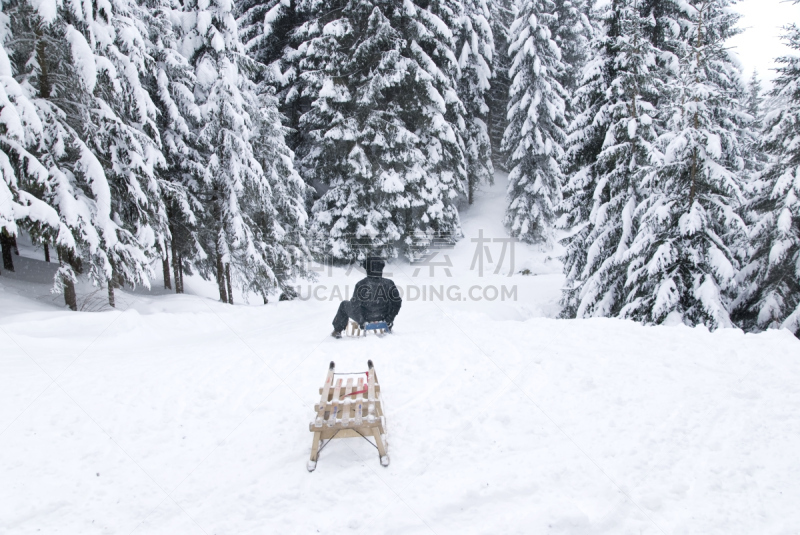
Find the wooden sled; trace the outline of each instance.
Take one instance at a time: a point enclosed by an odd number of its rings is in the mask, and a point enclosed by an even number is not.
[[[385,321],[366,322],[363,328],[356,322],[350,319],[345,331],[346,335],[350,337],[354,337],[367,336],[368,333],[372,333],[382,335],[390,332],[388,325]]]
[[[371,443],[369,438],[373,438],[382,466],[389,466],[389,461],[385,431],[385,422],[380,397],[380,388],[371,359],[366,374],[366,383],[364,377],[359,377],[355,382],[353,377],[348,377],[345,384],[341,378],[335,378],[335,363],[331,361],[325,382],[323,387],[319,389],[321,400],[314,408],[316,415],[315,420],[308,425],[313,435],[311,454],[307,467],[310,472],[315,470],[320,451],[334,438],[362,438]]]

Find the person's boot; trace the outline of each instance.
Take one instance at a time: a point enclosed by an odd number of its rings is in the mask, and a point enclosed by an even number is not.
[[[331,336],[337,339],[341,339],[342,337],[341,331],[335,330],[331,333]]]

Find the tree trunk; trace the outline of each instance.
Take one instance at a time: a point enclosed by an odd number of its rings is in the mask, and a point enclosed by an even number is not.
[[[49,99],[51,95],[51,84],[49,78],[49,71],[46,53],[46,43],[42,36],[42,31],[41,27],[37,27],[35,31],[37,38],[36,51],[38,63],[40,68],[39,85],[39,97],[43,99]],[[49,263],[50,259],[49,243],[45,240],[44,249],[45,261]],[[56,245],[58,260],[61,264],[61,253],[60,248]]]
[[[230,263],[225,264],[225,272],[227,285],[228,301],[229,304],[234,304],[233,300],[233,296],[231,278]]]
[[[77,299],[75,287],[74,283],[71,279],[64,278],[63,280],[65,304],[73,311],[77,311]]]
[[[220,298],[220,301],[224,303],[228,303],[228,298],[226,290],[225,277],[225,270],[219,250],[219,243],[217,243],[216,248],[216,275],[217,279]]]
[[[119,272],[118,272],[112,268],[112,274],[111,278],[107,281],[108,293],[108,300],[109,304],[112,308],[116,308],[115,297],[115,288],[121,288],[123,280]]]
[[[216,261],[216,274],[220,298],[220,302],[228,303],[228,297],[226,289],[226,283],[225,268],[220,249],[221,242],[224,230],[224,223],[220,204],[222,201],[218,198],[217,187],[215,184],[214,189],[214,194],[211,200],[213,209],[212,214],[214,219],[219,225],[216,235],[215,245]]]
[[[57,246],[60,268],[70,267],[74,275],[80,275],[82,272],[81,261],[75,257],[74,251],[62,246]],[[77,300],[77,296],[74,282],[69,278],[62,276],[62,280],[65,303],[72,311],[78,311]]]
[[[185,293],[184,277],[184,273],[182,267],[182,259],[179,255],[177,269],[178,269],[178,273],[180,280],[180,292],[181,294]]]
[[[474,201],[474,193],[475,187],[474,180],[470,179],[468,181],[468,205],[472,205]]]
[[[43,32],[40,26],[35,31],[38,41],[36,47],[37,58],[40,69],[39,82],[39,98],[48,99],[51,94],[51,86],[49,78],[49,72],[46,49],[46,41],[42,37]]]
[[[184,293],[182,270],[182,264],[179,253],[178,253],[175,241],[173,239],[172,244],[172,262],[173,272],[175,283],[175,290],[178,295]]]
[[[691,173],[691,181],[689,203],[689,212],[691,212],[696,193],[697,161],[698,157],[696,146],[693,151]],[[699,16],[696,43],[696,56],[697,68],[699,69],[703,58],[699,52],[703,44],[703,15],[704,7],[699,10]],[[699,130],[699,115],[697,109],[694,114],[694,129]],[[696,75],[695,82],[699,84],[699,79]]]
[[[0,233],[0,245],[2,248],[2,253],[3,265],[4,269],[9,271],[14,272],[12,245],[11,237],[7,233],[4,229]]]
[[[176,294],[184,293],[182,281],[182,270],[179,256],[177,256],[173,251],[172,263],[173,273],[173,277],[175,281],[175,290]]]
[[[692,163],[691,170],[689,203],[688,212],[691,212],[693,205],[695,196],[696,188],[697,161],[697,147],[693,151]]]
[[[264,301],[264,305],[267,305],[269,303],[268,298],[266,293],[262,293],[263,301]]]
[[[170,277],[169,255],[166,250],[162,259],[162,267],[164,279],[164,289],[171,289],[172,287]]]
[[[11,241],[14,251],[15,255],[19,256],[20,254],[17,243],[16,238],[16,236],[11,236]]]
[[[228,298],[226,288],[224,271],[224,267],[219,262],[217,268],[217,277],[218,287],[220,298],[221,303],[228,303]]]

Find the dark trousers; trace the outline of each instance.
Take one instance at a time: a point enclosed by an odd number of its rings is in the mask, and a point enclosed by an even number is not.
[[[347,326],[348,318],[351,318],[359,324],[363,323],[360,307],[353,306],[352,301],[342,301],[339,306],[337,313],[333,320],[333,326],[335,331],[343,331]]]

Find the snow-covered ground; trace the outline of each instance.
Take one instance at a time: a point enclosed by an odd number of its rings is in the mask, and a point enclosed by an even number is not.
[[[322,272],[312,288],[322,300],[309,297],[308,283],[301,287],[301,301],[230,306],[215,302],[214,284],[188,278],[186,296],[160,291],[118,291],[119,309],[77,314],[63,310],[60,299],[48,294],[54,266],[40,262],[41,252],[23,245],[16,273],[0,275],[0,533],[135,534],[401,533],[642,534],[798,534],[800,520],[800,342],[783,330],[748,336],[737,330],[644,326],[619,320],[554,320],[562,277],[555,253],[516,245],[513,275],[508,278],[509,260],[494,274],[503,242],[487,242],[493,263],[471,270],[478,237],[502,238],[503,177],[463,216],[466,238],[437,259],[452,264],[450,277],[438,266],[431,278],[428,268],[394,262],[387,270],[406,293],[426,286],[426,299],[406,300],[391,337],[335,340],[328,335],[339,289],[351,288],[362,275],[337,269]],[[324,449],[315,473],[305,471],[311,443],[308,423],[330,360],[336,361],[338,371],[362,371],[372,358],[382,385],[388,423],[390,467],[381,467],[375,449],[361,439],[336,440]],[[102,295],[91,297],[85,285],[81,293],[86,310],[102,310]],[[451,298],[430,299],[430,287],[449,289]],[[498,296],[517,285],[517,300]]]

